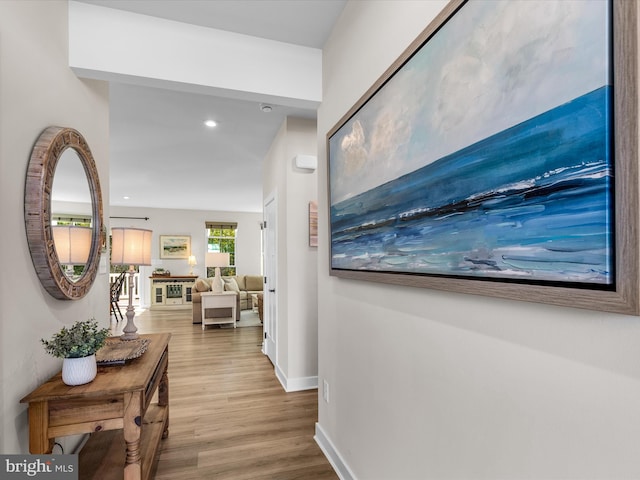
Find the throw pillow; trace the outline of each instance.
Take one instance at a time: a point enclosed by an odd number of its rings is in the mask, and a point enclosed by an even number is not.
[[[194,289],[198,292],[205,292],[210,290],[210,285],[203,279],[198,279],[195,283],[194,285]]]
[[[245,277],[244,275],[240,275],[234,277],[237,283],[240,290],[246,290],[245,283]]]
[[[234,278],[228,278],[230,279],[225,279],[225,290],[228,291],[234,291],[239,294],[240,292],[239,286]]]

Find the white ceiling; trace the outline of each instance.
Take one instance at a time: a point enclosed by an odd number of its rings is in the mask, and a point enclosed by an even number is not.
[[[286,115],[315,119],[316,111],[273,105],[271,113],[262,113],[259,102],[246,101],[117,83],[110,83],[110,206],[125,206],[255,212],[262,211],[262,162]],[[228,31],[315,48],[322,48],[347,0],[78,0],[83,2]],[[207,118],[214,118],[220,124],[212,130],[202,124]]]

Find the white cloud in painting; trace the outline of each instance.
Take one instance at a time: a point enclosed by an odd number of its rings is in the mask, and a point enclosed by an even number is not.
[[[468,144],[491,135],[604,85],[607,81],[606,70],[603,66],[607,48],[597,30],[598,15],[585,18],[584,3],[564,0],[559,2],[549,1],[501,2],[492,14],[489,10],[490,2],[485,2],[483,16],[488,27],[476,30],[468,42],[460,45],[450,61],[441,66],[443,74],[437,87],[440,99],[431,119],[433,132],[448,139],[453,151],[461,147],[448,136],[453,132],[459,139],[461,131],[466,133],[461,139]],[[584,35],[585,22],[594,25],[588,30],[590,35]]]
[[[430,40],[425,48],[408,62],[357,114],[338,134],[337,144],[332,145],[332,204],[393,179],[606,84],[608,80],[606,35],[607,27],[602,20],[606,18],[607,2],[600,0],[498,0],[470,2]]]
[[[360,170],[365,164],[367,157],[367,151],[365,147],[365,138],[363,129],[361,124],[359,121],[355,121],[352,126],[351,132],[342,138],[341,148],[344,153],[344,173],[351,175],[357,175]]]

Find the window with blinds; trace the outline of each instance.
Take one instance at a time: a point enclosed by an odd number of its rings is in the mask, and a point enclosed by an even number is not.
[[[233,222],[206,222],[205,225],[208,240],[207,245],[207,251],[212,252],[229,253],[230,261],[230,266],[225,268],[221,268],[221,275],[236,275],[236,245],[237,223]],[[213,268],[207,267],[207,277],[212,277],[215,273]]]
[[[51,220],[51,225],[64,226],[72,226],[91,227],[92,223],[92,216],[64,215],[52,215]]]

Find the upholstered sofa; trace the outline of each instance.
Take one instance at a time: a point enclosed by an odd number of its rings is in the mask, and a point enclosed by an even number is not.
[[[236,291],[236,321],[240,320],[240,311],[252,308],[252,294],[262,293],[263,287],[263,277],[258,275],[239,275],[237,276],[223,276],[226,291]],[[201,292],[211,291],[211,283],[214,278],[198,278],[196,281],[192,290],[192,309],[193,323],[202,323],[201,300]],[[213,312],[207,312],[207,316],[218,317],[230,316],[230,313],[224,309],[219,309]]]

